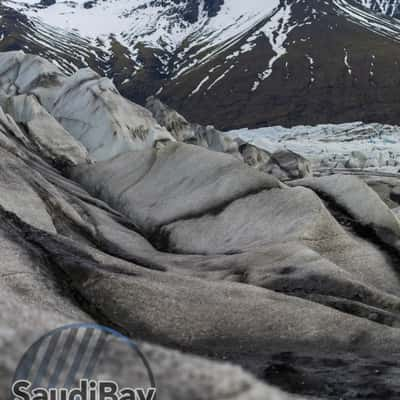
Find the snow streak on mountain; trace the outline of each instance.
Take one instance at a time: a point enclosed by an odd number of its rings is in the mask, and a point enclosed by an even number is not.
[[[2,3],[1,37],[0,50],[21,49],[48,57],[67,71],[86,65],[112,77],[123,94],[141,103],[150,95],[156,94],[192,119],[205,123],[212,123],[222,128],[284,124],[342,122],[362,119],[367,121],[400,122],[400,105],[395,88],[400,80],[400,24],[397,18],[400,0],[250,0],[246,2],[239,0],[81,0],[71,1],[49,0],[7,0]]]
[[[71,1],[51,1],[46,6],[43,1],[30,0],[26,1],[6,1],[5,3],[28,16],[37,23],[47,28],[51,26],[67,32],[76,34],[90,41],[95,45],[102,44],[105,51],[115,39],[130,50],[130,57],[138,62],[138,44],[162,52],[159,58],[165,73],[172,73],[175,77],[197,64],[201,63],[237,43],[243,36],[255,30],[241,49],[241,52],[251,51],[258,36],[264,35],[268,38],[275,51],[277,58],[284,53],[283,43],[286,37],[290,15],[290,4],[276,0],[254,0],[246,3],[241,0],[175,1],[124,0],[90,1],[85,0]],[[273,62],[271,59],[262,75],[267,75]],[[168,65],[174,56],[176,62]]]
[[[382,13],[388,16],[395,17],[399,16],[399,12],[400,12],[399,8],[400,4],[399,0],[357,0],[359,3],[366,7],[367,7],[372,10],[379,13]]]

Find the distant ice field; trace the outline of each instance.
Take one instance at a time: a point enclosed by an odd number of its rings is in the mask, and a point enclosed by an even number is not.
[[[341,167],[350,159],[355,152],[364,154],[368,160],[366,164],[366,168],[385,170],[396,173],[400,168],[400,127],[375,123],[367,124],[360,122],[322,125],[314,126],[298,126],[291,128],[286,128],[278,126],[255,129],[243,129],[226,132],[231,138],[239,138],[271,152],[282,149],[288,149],[300,154],[313,161],[314,165],[320,166]]]

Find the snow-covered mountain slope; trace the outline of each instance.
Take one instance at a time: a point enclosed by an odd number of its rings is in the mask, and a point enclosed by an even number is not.
[[[255,0],[247,4],[238,0],[225,0],[197,1],[193,0],[177,1],[122,0],[94,1],[79,0],[73,1],[51,1],[46,6],[43,1],[31,0],[26,1],[16,0],[7,0],[3,3],[19,11],[32,18],[67,31],[74,31],[87,38],[108,40],[111,34],[121,41],[124,45],[134,47],[139,41],[154,48],[171,51],[176,50],[191,34],[196,33],[196,39],[201,42],[210,35],[218,42],[222,42],[253,26],[257,21],[270,14],[279,4],[279,0]]]
[[[246,2],[239,0],[79,0],[73,1],[49,0],[5,0],[1,7],[2,40],[0,50],[21,49],[46,56],[68,71],[87,65],[110,76],[123,94],[143,104],[149,95],[155,94],[193,120],[203,123],[211,123],[221,128],[281,124],[290,125],[303,123],[342,122],[354,120],[400,122],[400,104],[395,88],[400,80],[399,70],[400,50],[400,24],[396,18],[399,6],[399,0],[253,0]]]
[[[75,1],[56,1],[46,5],[35,0],[22,1],[18,0],[6,0],[4,4],[24,14],[37,23],[40,31],[55,27],[66,34],[73,33],[91,42],[93,46],[98,46],[100,42],[105,49],[110,48],[112,40],[117,40],[130,50],[130,57],[138,61],[138,44],[163,52],[160,61],[165,66],[164,72],[178,76],[186,71],[188,66],[197,65],[240,40],[241,36],[258,26],[257,32],[247,41],[248,45],[242,51],[250,51],[258,35],[263,34],[270,38],[276,49],[278,57],[281,52],[283,38],[275,38],[280,18],[290,17],[290,7],[279,8],[280,0],[254,0],[248,4],[240,0],[223,0],[199,1],[190,0],[178,2],[174,1],[122,0],[94,1],[79,0]],[[171,60],[173,54],[176,58],[171,70],[166,67]]]
[[[377,12],[382,13],[388,16],[395,17],[399,15],[400,11],[400,4],[399,0],[357,0],[357,2],[370,9]]]

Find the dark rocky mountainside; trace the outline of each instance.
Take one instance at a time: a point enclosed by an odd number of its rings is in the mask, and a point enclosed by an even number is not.
[[[157,94],[161,99],[191,120],[222,129],[282,124],[288,125],[354,121],[400,123],[399,85],[400,81],[400,22],[396,19],[400,3],[396,0],[273,0],[244,3],[238,0],[188,1],[151,1],[141,0],[94,2],[89,5],[84,1],[40,3],[32,0],[22,2],[9,0],[1,3],[1,33],[0,49],[4,51],[21,49],[53,60],[65,71],[73,72],[78,67],[88,65],[95,70],[112,78],[122,94],[143,105],[148,96]]]
[[[95,321],[114,327],[140,342],[154,372],[162,400],[282,400],[294,400],[297,394],[316,399],[395,399],[399,397],[400,368],[397,361],[400,350],[400,278],[399,274],[400,224],[395,208],[399,204],[394,195],[388,202],[389,193],[399,192],[399,179],[376,178],[372,185],[356,177],[340,175],[312,176],[305,159],[288,153],[258,154],[256,149],[223,137],[221,133],[188,122],[154,99],[149,104],[151,112],[121,97],[112,82],[87,69],[68,77],[46,60],[19,52],[0,53],[0,255],[2,260],[0,278],[0,393],[5,393],[17,363],[27,346],[48,330],[66,323]],[[275,385],[294,395],[287,395],[267,385]],[[121,368],[124,358],[111,361]],[[262,160],[270,169],[262,173]],[[286,172],[284,184],[277,177]],[[254,166],[245,165],[241,157]]]
[[[381,34],[345,12],[347,5],[340,8],[332,2],[309,1],[292,3],[290,21],[281,21],[286,24],[285,53],[275,61],[268,77],[260,82],[255,91],[251,87],[265,67],[265,61],[274,56],[274,52],[267,40],[261,36],[253,50],[231,58],[235,50],[228,48],[213,59],[204,63],[167,84],[159,97],[192,119],[204,123],[211,123],[222,129],[278,125],[291,126],[302,124],[335,123],[359,120],[369,122],[398,123],[400,119],[398,88],[400,83],[400,47],[397,40],[400,24],[396,21],[391,21],[395,26],[389,37]],[[210,79],[193,95],[192,90],[208,75]],[[236,50],[245,44],[248,37],[243,37],[235,46]],[[379,22],[372,17],[370,22],[385,23],[385,17],[379,17]],[[223,73],[227,74],[210,88],[209,82],[215,82]],[[224,67],[213,70],[218,64]]]

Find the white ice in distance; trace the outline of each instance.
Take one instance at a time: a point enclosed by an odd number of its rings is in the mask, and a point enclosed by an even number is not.
[[[297,126],[290,128],[275,126],[256,129],[241,129],[225,133],[233,138],[238,138],[255,145],[270,152],[286,149],[296,152],[318,165],[330,167],[344,167],[346,161],[359,152],[365,155],[367,159],[365,164],[366,168],[390,172],[397,172],[400,167],[400,127],[375,123],[367,124],[360,122],[354,122],[343,124],[331,124],[312,126]]]

